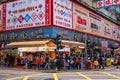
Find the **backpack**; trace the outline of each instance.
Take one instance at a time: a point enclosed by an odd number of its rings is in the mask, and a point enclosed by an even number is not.
[[[77,62],[75,63],[79,63],[79,60],[77,56],[75,61]]]

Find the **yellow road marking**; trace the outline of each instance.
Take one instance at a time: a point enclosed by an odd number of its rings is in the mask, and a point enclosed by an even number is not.
[[[111,76],[115,78],[120,79],[120,77],[117,76],[106,72],[100,72],[109,76]]]
[[[56,74],[57,73],[53,73],[54,80],[59,80]]]
[[[24,77],[25,76],[22,76],[18,77],[7,79],[5,80],[14,80],[19,79]]]
[[[28,78],[40,75],[43,75],[41,74],[37,74],[33,75],[23,76],[13,78],[7,79],[5,80],[14,80],[18,79],[23,78],[23,80],[28,80]]]
[[[83,74],[79,72],[76,72],[77,74],[87,79],[88,80],[92,80],[92,79]]]

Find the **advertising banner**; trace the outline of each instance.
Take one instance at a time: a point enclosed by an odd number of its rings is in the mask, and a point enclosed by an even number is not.
[[[104,41],[100,42],[102,43],[102,50],[107,50],[108,46],[108,41]]]
[[[53,24],[61,27],[72,29],[72,2],[69,0],[53,0]]]
[[[73,6],[73,29],[74,29],[81,32],[85,32],[89,31],[89,27],[90,29],[89,25],[89,21],[88,16],[89,18],[89,14],[88,10],[74,3]]]
[[[113,24],[112,27],[113,25],[112,34],[112,38],[115,40],[119,40],[120,42],[120,29],[117,25]]]
[[[50,10],[49,10],[51,5],[50,4],[51,0],[18,0],[20,1],[16,1],[8,3],[7,2],[6,9],[6,30],[18,29],[25,28],[34,27],[48,25],[50,24]]]
[[[90,27],[89,31],[88,29],[89,33],[99,35],[101,36],[101,29],[103,26],[102,22],[102,18],[98,15],[90,11],[89,12],[89,18],[90,24],[89,22],[90,26]]]
[[[103,37],[110,38],[112,39],[112,23],[110,21],[103,19],[102,20],[103,24],[101,32],[103,33],[101,33]]]
[[[2,5],[0,5],[0,31],[2,31]]]

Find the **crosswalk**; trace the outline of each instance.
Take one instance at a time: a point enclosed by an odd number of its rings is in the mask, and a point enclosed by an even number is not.
[[[114,74],[110,72],[101,72],[93,71],[89,72],[90,71],[86,72],[62,72],[58,73],[60,72],[56,73],[41,73],[28,75],[16,77],[10,78],[5,80],[120,80],[120,73],[118,72],[115,74]]]
[[[44,72],[40,70],[41,71],[35,70],[31,70],[27,69],[29,70],[20,69],[16,70],[18,69],[11,69],[13,70],[9,69],[10,70],[4,69],[0,69],[0,80],[120,80],[120,69],[108,70],[94,71],[95,70],[88,71],[90,70],[86,71],[80,71],[82,70],[76,71],[78,70],[74,71],[65,71],[51,72],[47,73],[49,72]]]

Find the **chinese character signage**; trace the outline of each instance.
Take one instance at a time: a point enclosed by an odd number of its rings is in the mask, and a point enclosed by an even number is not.
[[[113,0],[113,5],[118,5],[119,4],[120,6],[120,0]]]
[[[76,4],[73,4],[73,29],[78,30],[76,31],[87,32],[89,29],[89,25],[88,16],[89,18],[88,13],[89,13],[88,10]]]
[[[105,0],[105,6],[109,6],[112,5],[112,0]]]
[[[21,1],[16,1],[8,3],[7,2],[6,9],[6,30],[18,29],[25,28],[33,27],[42,26],[50,24],[50,10],[49,12],[50,4],[51,0],[19,0]]]
[[[97,1],[97,8],[105,7],[104,6],[104,1]]]
[[[89,20],[90,24],[89,22],[90,26],[90,29],[87,31],[90,31],[91,35],[92,34],[100,35],[101,33],[101,29],[103,26],[102,22],[102,18],[98,15],[90,11],[89,12]]]
[[[114,40],[119,40],[120,42],[120,27],[119,27],[114,24],[113,24],[112,37]]]
[[[104,37],[108,38],[112,38],[112,26],[111,22],[107,21],[109,20],[102,19],[103,25],[101,31],[101,35]]]
[[[97,8],[109,7],[110,6],[116,5],[120,5],[120,0],[100,0],[102,1],[97,1]]]
[[[53,21],[54,25],[55,25],[66,28],[72,29],[72,2],[69,0],[53,0]]]

